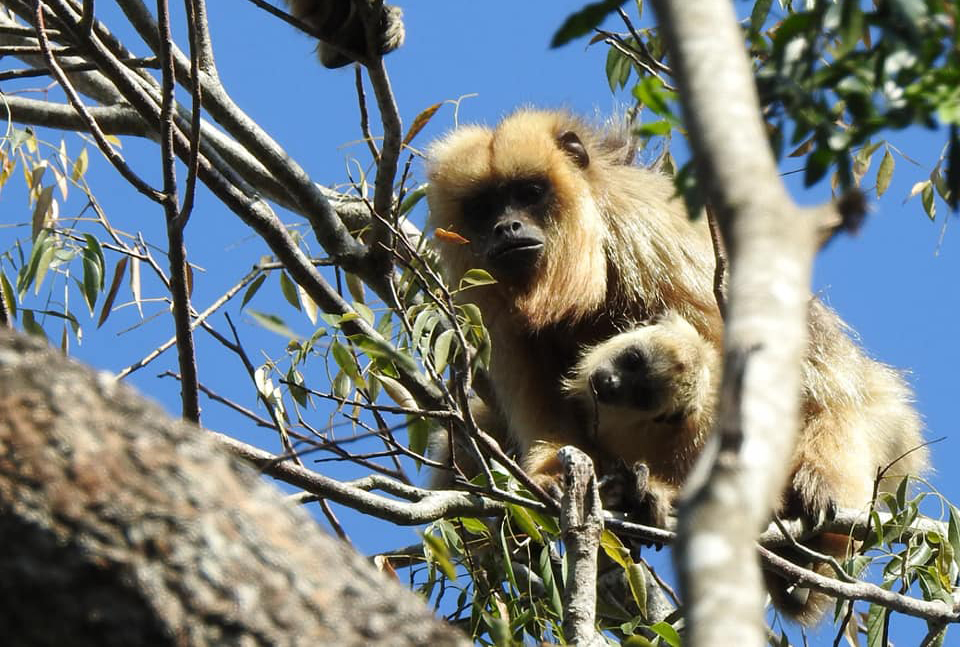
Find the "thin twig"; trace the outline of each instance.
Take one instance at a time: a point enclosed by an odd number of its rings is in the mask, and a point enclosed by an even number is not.
[[[172,58],[173,39],[170,24],[168,0],[158,0],[158,24],[160,32],[160,47],[162,94],[160,120],[162,172],[164,180],[164,194],[163,205],[166,221],[170,270],[170,282],[181,382],[182,415],[186,419],[200,425],[200,416],[197,368],[191,322],[190,292],[188,284],[186,252],[183,237],[185,221],[180,218],[176,173],[176,156],[174,147],[175,79],[175,69]]]
[[[38,0],[35,15],[37,37],[45,60],[53,76],[61,86],[70,103],[82,118],[102,153],[130,184],[139,192],[155,202],[160,203],[163,199],[163,195],[136,174],[116,152],[110,144],[94,118],[90,115],[78,94],[55,58],[50,48],[50,44],[45,33],[44,10],[46,6],[44,0]]]

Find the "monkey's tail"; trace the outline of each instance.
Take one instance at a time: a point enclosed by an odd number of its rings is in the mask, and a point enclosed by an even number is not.
[[[787,617],[807,627],[812,627],[819,623],[825,613],[836,603],[836,599],[827,594],[805,587],[777,573],[764,570],[764,578],[774,606]],[[840,559],[845,557],[850,546],[848,538],[844,535],[824,533],[803,543],[814,551]],[[824,562],[810,563],[808,558],[792,547],[776,548],[774,552],[780,556],[824,576],[834,577],[835,573],[832,567]]]

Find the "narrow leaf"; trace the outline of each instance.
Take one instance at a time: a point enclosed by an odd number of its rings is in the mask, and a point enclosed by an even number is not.
[[[112,309],[114,301],[124,276],[129,257],[125,255],[120,258],[115,267],[113,278],[100,314],[97,325],[97,328],[101,327],[108,317]]]
[[[442,105],[442,103],[435,103],[416,116],[403,140],[403,145],[406,146],[413,140],[426,125]]]
[[[136,257],[132,257],[130,271],[130,289],[139,313],[141,317],[143,316],[140,273],[140,259]]]
[[[256,278],[246,290],[242,299],[240,308],[242,309],[252,298],[260,288],[266,279],[266,274],[262,274]]]

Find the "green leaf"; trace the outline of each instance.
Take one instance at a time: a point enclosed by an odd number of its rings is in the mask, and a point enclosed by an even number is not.
[[[935,220],[936,216],[936,208],[934,198],[934,188],[932,182],[928,182],[922,191],[921,195],[922,205],[925,212],[931,221]]]
[[[345,282],[354,301],[361,303],[365,303],[365,294],[362,280],[354,274],[349,272],[344,272]]]
[[[434,362],[435,368],[438,373],[442,373],[446,368],[450,354],[451,347],[455,333],[452,328],[441,333],[438,337],[434,347]]]
[[[84,253],[83,258],[83,283],[82,281],[83,294],[91,314],[95,313],[95,307],[102,279],[102,269],[89,254]]]
[[[603,529],[600,540],[600,546],[608,557],[626,570],[634,563],[630,556],[630,552],[613,532],[608,529]]]
[[[462,277],[459,284],[459,290],[463,290],[472,287],[498,283],[486,270],[480,269],[470,269]]]
[[[632,93],[634,97],[646,107],[659,116],[669,119],[675,120],[669,105],[669,101],[675,99],[675,93],[669,91],[665,89],[661,80],[655,77],[649,76],[641,79],[633,88]]]
[[[426,185],[422,185],[411,191],[409,191],[404,198],[399,208],[399,215],[402,216],[406,214],[414,208],[426,195]]]
[[[417,402],[412,395],[400,382],[389,376],[379,373],[375,377],[382,385],[388,395],[398,406],[410,409],[414,409],[418,408]]]
[[[291,366],[287,371],[286,378],[288,388],[291,395],[300,406],[306,407],[309,402],[309,392],[303,387],[304,381],[301,374]]]
[[[539,543],[543,543],[543,537],[533,519],[526,508],[512,503],[506,503],[506,508],[512,521],[518,526],[520,530],[532,538]]]
[[[512,562],[512,556],[508,544],[506,534],[506,523],[500,523],[499,535],[501,552],[501,556],[508,581],[515,592],[520,590],[516,580]]]
[[[609,47],[605,68],[609,86],[611,91],[615,93],[619,88],[623,88],[630,76],[632,69],[632,62],[617,49],[614,47]]]
[[[681,643],[679,635],[674,627],[663,621],[650,625],[650,630],[654,632],[659,636],[671,647],[680,647]]]
[[[772,4],[772,0],[757,0],[751,13],[750,20],[750,31],[753,33],[759,33],[762,29],[766,21]]]
[[[866,622],[867,636],[867,647],[885,647],[883,639],[883,629],[888,612],[886,608],[876,604],[871,604],[868,613]]]
[[[246,311],[260,326],[270,331],[288,338],[289,339],[297,339],[298,337],[284,322],[281,318],[275,315],[259,312],[251,309]]]
[[[560,536],[560,528],[558,523],[556,517],[533,509],[526,509],[532,520],[542,532],[555,537]]]
[[[387,341],[378,337],[369,336],[362,334],[352,335],[348,338],[366,354],[373,358],[385,359],[394,363],[407,371],[413,372],[418,370],[416,363],[411,356],[405,352],[394,347]]]
[[[28,262],[23,267],[17,281],[17,292],[22,300],[30,284],[35,280],[41,258],[44,254],[47,248],[54,243],[49,237],[49,231],[45,229],[39,233],[34,242]]]
[[[661,136],[670,133],[673,127],[670,121],[666,120],[656,121],[642,124],[636,128],[636,132],[641,136],[647,137],[656,136]]]
[[[348,375],[342,371],[338,371],[332,383],[332,391],[334,396],[341,399],[347,399],[349,396],[352,389],[352,383]]]
[[[266,274],[261,274],[256,278],[246,290],[242,299],[240,308],[242,309],[252,298],[260,288],[266,279]]]
[[[410,417],[408,420],[407,430],[408,438],[408,448],[413,452],[421,456],[425,455],[428,446],[431,427],[430,423],[426,419],[418,417]]]
[[[299,311],[301,308],[296,284],[289,278],[286,272],[281,271],[279,274],[280,280],[281,291],[287,302]]]
[[[889,150],[886,150],[883,157],[877,173],[877,180],[876,189],[878,198],[882,196],[887,190],[891,180],[895,165],[895,161]]]
[[[960,509],[949,503],[949,515],[947,539],[953,550],[954,560],[960,564]]]
[[[425,334],[429,336],[439,319],[439,315],[436,310],[424,308],[417,316],[412,327],[411,340],[411,344],[422,349],[422,341]]]
[[[644,566],[641,564],[632,564],[626,568],[626,576],[633,598],[641,612],[644,613],[647,608],[647,596],[646,579],[644,575]]]
[[[51,208],[53,203],[53,197],[54,185],[50,185],[42,189],[36,203],[32,217],[32,237],[35,238],[41,229],[47,225],[47,215]]]
[[[16,319],[17,311],[17,307],[16,296],[12,286],[7,277],[0,267],[0,295],[11,322]]]
[[[553,574],[552,563],[549,556],[548,546],[544,546],[540,552],[538,563],[539,569],[539,573],[549,596],[552,609],[558,618],[563,616],[563,612],[561,595]]]
[[[351,304],[362,320],[372,327],[375,325],[375,314],[366,304],[358,302]]]
[[[588,4],[578,11],[568,16],[551,40],[550,47],[555,48],[564,45],[573,40],[589,33],[603,22],[607,15],[616,11],[627,0],[605,0]]]
[[[337,340],[334,340],[331,344],[331,351],[334,359],[341,370],[345,373],[359,386],[363,387],[366,385],[361,375],[356,361],[353,355],[349,349]]]
[[[38,294],[44,278],[49,269],[54,261],[56,250],[52,245],[45,247],[37,265],[37,272],[34,287],[34,294]]]
[[[122,283],[129,257],[124,254],[116,264],[112,281],[105,301],[101,309],[100,316],[97,323],[98,328],[102,326],[110,314],[121,283]]]
[[[804,183],[807,187],[811,186],[820,180],[826,173],[833,159],[833,153],[827,146],[819,146],[812,154],[808,156],[804,176]]]
[[[98,240],[90,234],[83,234],[87,244],[83,255],[89,255],[92,261],[95,262],[99,269],[99,282],[98,286],[101,291],[104,288],[105,262],[101,246]]]
[[[32,335],[46,339],[46,335],[43,329],[35,320],[33,311],[25,308],[22,312],[21,322],[25,331]]]
[[[484,522],[479,519],[470,517],[460,517],[455,520],[460,523],[467,532],[476,536],[490,537],[491,534],[490,529]]]
[[[429,533],[424,533],[423,536],[425,546],[428,550],[426,552],[429,559],[434,562],[448,579],[455,581],[457,578],[456,570],[450,558],[448,547],[441,538]]]

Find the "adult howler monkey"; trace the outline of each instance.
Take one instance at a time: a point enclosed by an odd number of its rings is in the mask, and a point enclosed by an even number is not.
[[[499,414],[521,451],[523,468],[544,486],[558,483],[561,467],[556,456],[557,447],[572,443],[591,453],[600,465],[617,460],[647,465],[652,491],[670,497],[683,482],[712,426],[721,355],[722,322],[713,293],[714,254],[705,218],[691,220],[678,200],[671,179],[629,164],[617,137],[610,137],[564,112],[520,110],[493,128],[462,126],[435,144],[428,155],[430,225],[458,232],[468,243],[439,242],[440,265],[453,283],[470,268],[486,268],[498,283],[471,289],[465,296],[481,309],[492,340],[490,375]],[[865,356],[847,335],[842,320],[814,298],[809,312],[809,345],[803,362],[802,429],[792,461],[790,484],[782,497],[781,514],[819,518],[839,506],[859,509],[870,500],[877,469],[895,461],[883,485],[896,486],[898,476],[922,472],[927,460],[921,444],[920,425],[908,388],[897,372]],[[791,597],[771,587],[777,604],[805,623],[815,621],[824,607],[825,596]],[[842,555],[845,538],[823,537],[815,548]]]

